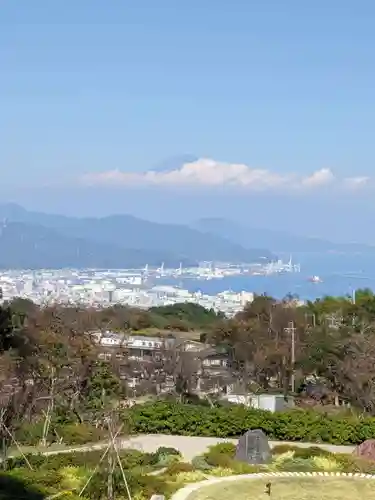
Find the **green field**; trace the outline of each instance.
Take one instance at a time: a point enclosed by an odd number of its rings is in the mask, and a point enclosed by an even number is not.
[[[240,478],[235,482],[222,482],[212,486],[203,487],[189,496],[187,500],[265,500],[269,498],[275,500],[375,500],[375,480],[344,478],[331,478],[327,477],[307,478],[291,478],[276,479],[268,478],[260,480],[245,480]],[[265,492],[267,482],[271,482],[271,494],[270,498]]]

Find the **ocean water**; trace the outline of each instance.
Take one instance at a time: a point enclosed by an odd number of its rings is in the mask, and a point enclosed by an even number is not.
[[[301,272],[267,276],[241,276],[207,280],[194,280],[190,279],[169,281],[168,284],[178,285],[193,292],[199,290],[210,295],[214,295],[225,290],[231,290],[237,292],[243,290],[259,294],[266,293],[276,298],[283,298],[289,293],[295,295],[304,300],[312,300],[325,295],[352,295],[353,290],[363,288],[369,288],[375,291],[375,255],[365,254],[312,254],[304,253],[293,255],[293,263],[301,263]],[[321,277],[322,283],[311,283],[308,278],[314,275]],[[282,256],[285,262],[289,260],[289,256]]]

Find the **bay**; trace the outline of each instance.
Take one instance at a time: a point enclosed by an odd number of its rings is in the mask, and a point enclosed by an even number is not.
[[[202,280],[189,279],[169,280],[164,282],[175,286],[177,285],[192,292],[200,291],[206,294],[215,295],[225,290],[230,290],[238,292],[243,290],[260,294],[265,293],[279,299],[283,298],[288,294],[296,295],[303,300],[312,300],[327,295],[339,296],[346,295],[351,296],[355,289],[369,288],[375,291],[375,254],[332,254],[302,253],[293,255],[293,262],[301,264],[301,272],[264,276],[245,276],[225,277],[220,279]],[[322,282],[318,283],[313,283],[308,280],[312,276],[319,276]],[[288,262],[289,256],[282,255],[283,260]]]

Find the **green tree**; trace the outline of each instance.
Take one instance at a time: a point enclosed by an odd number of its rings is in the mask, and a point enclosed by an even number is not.
[[[91,373],[87,381],[84,395],[87,408],[91,410],[96,409],[108,409],[117,405],[119,401],[125,397],[124,388],[119,377],[114,371],[113,366],[109,363],[97,361],[92,366]]]

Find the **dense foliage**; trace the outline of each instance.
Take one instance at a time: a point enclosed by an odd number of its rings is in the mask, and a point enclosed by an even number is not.
[[[375,418],[347,418],[330,416],[312,411],[300,409],[274,413],[237,406],[214,408],[203,406],[157,403],[157,404],[137,406],[133,408],[131,412],[135,431],[139,433],[184,435],[197,436],[212,436],[226,438],[239,436],[250,429],[262,429],[271,440],[288,441],[301,441],[319,443],[344,444],[356,444],[375,437]]]
[[[160,448],[154,453],[145,453],[130,449],[119,451],[123,475],[118,467],[109,475],[108,465],[101,461],[103,449],[90,452],[57,454],[51,456],[29,455],[26,460],[21,458],[9,460],[7,471],[0,474],[0,498],[7,500],[25,499],[38,500],[56,497],[65,499],[104,500],[108,498],[108,479],[111,478],[112,492],[118,500],[128,499],[128,488],[133,499],[140,500],[149,500],[153,494],[163,494],[168,500],[174,492],[188,483],[201,481],[208,477],[220,477],[265,472],[339,472],[375,474],[375,463],[350,455],[336,454],[317,447],[299,448],[295,446],[281,445],[272,449],[272,456],[267,464],[251,465],[235,460],[235,446],[230,443],[221,443],[211,447],[201,456],[194,457],[191,463],[184,463],[177,450]],[[168,467],[162,465],[169,461]]]
[[[327,297],[300,307],[291,296],[280,302],[268,296],[259,296],[234,317],[229,319],[194,304],[180,304],[145,311],[118,306],[101,310],[67,307],[39,307],[27,300],[18,299],[0,308],[0,438],[3,457],[7,457],[9,447],[15,447],[14,439],[21,444],[46,446],[51,443],[80,444],[108,438],[108,415],[115,412],[118,423],[123,425],[121,432],[164,433],[215,436],[237,436],[249,428],[262,428],[272,439],[317,441],[336,443],[356,443],[375,435],[373,419],[327,417],[324,412],[302,410],[273,414],[228,405],[227,409],[211,407],[212,399],[206,398],[206,406],[163,404],[135,406],[130,412],[127,407],[130,395],[135,398],[132,387],[128,383],[128,373],[135,374],[144,385],[144,394],[158,394],[154,387],[169,378],[175,386],[170,396],[176,401],[186,400],[181,395],[200,397],[196,387],[207,371],[198,355],[184,356],[177,348],[162,351],[160,359],[147,360],[131,359],[124,348],[108,360],[86,332],[116,330],[130,334],[134,332],[161,334],[168,338],[178,329],[195,330],[204,335],[210,349],[226,356],[226,375],[245,392],[275,391],[288,394],[294,387],[300,409],[312,403],[324,409],[328,403],[350,405],[353,414],[370,416],[375,414],[375,297],[369,290],[357,291],[355,304],[350,297],[335,298]]]
[[[356,293],[355,302],[349,297],[326,297],[302,306],[297,305],[292,296],[280,302],[268,296],[259,296],[232,319],[223,321],[208,332],[206,340],[217,345],[225,345],[230,354],[237,378],[246,387],[257,392],[274,389],[287,393],[292,389],[320,403],[347,403],[363,412],[375,414],[375,296],[370,290],[361,290]],[[294,388],[292,384],[292,375],[294,375]]]
[[[90,311],[91,316],[95,317],[97,325],[110,325],[112,329],[122,331],[127,329],[136,331],[151,330],[146,333],[152,335],[152,329],[166,330],[185,331],[206,329],[217,323],[219,319],[223,319],[223,315],[212,310],[209,310],[197,304],[191,303],[179,303],[166,306],[153,307],[147,310],[117,305],[100,311]]]
[[[211,326],[219,320],[224,318],[223,314],[217,313],[211,309],[209,310],[197,304],[191,303],[184,303],[180,304],[176,304],[151,308],[149,312],[155,323],[163,324],[167,327],[182,331],[187,331],[196,328],[206,328]]]
[[[193,460],[196,469],[208,471],[210,475],[217,475],[246,474],[260,472],[336,472],[375,474],[375,463],[358,457],[353,455],[338,453],[333,453],[319,447],[300,447],[288,445],[280,445],[275,447],[271,450],[272,454],[272,458],[267,464],[259,465],[251,465],[235,460],[235,446],[229,443],[221,443],[211,447],[203,456],[195,457]]]
[[[49,456],[32,454],[8,460],[6,471],[0,474],[0,498],[5,500],[18,499],[41,499],[55,495],[72,498],[80,496],[85,499],[107,499],[108,467],[107,461],[103,460],[105,450],[96,450],[91,452],[62,453]],[[129,449],[118,451],[122,469],[125,473],[126,485],[119,467],[113,470],[113,491],[118,499],[127,498],[126,486],[130,489],[133,497],[142,500],[149,500],[152,494],[163,492],[167,493],[175,491],[179,485],[174,479],[182,472],[191,471],[192,467],[187,464],[178,464],[180,453],[174,449],[159,448],[155,453],[143,453],[137,450]],[[166,470],[163,476],[157,477],[154,473],[162,473]],[[165,462],[169,462],[169,468],[165,467]]]

